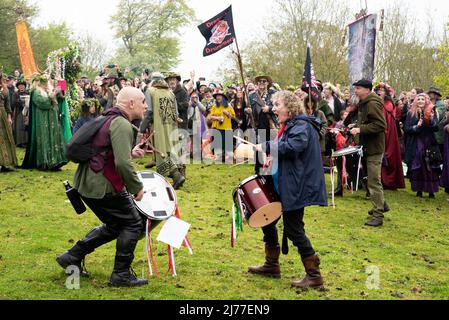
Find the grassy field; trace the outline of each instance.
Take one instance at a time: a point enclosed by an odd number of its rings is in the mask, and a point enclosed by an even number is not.
[[[291,245],[289,255],[281,261],[282,279],[268,279],[247,274],[247,266],[263,263],[264,253],[261,230],[254,230],[245,225],[244,232],[239,233],[235,248],[230,247],[232,191],[243,180],[252,175],[252,166],[231,167],[220,165],[188,165],[188,179],[182,190],[177,193],[183,219],[192,225],[189,236],[194,252],[192,257],[185,248],[175,251],[178,276],[174,278],[167,271],[168,261],[166,244],[155,243],[155,254],[160,277],[151,278],[148,286],[130,289],[117,289],[106,286],[113,267],[115,243],[110,243],[97,250],[86,259],[86,267],[92,275],[90,279],[81,279],[80,290],[68,290],[65,285],[67,276],[55,261],[56,256],[70,247],[99,222],[91,211],[78,216],[67,202],[61,181],[71,180],[76,167],[71,163],[60,172],[21,171],[0,174],[0,299],[144,299],[151,300],[220,299],[245,300],[252,299],[275,300],[328,299],[447,299],[449,295],[449,205],[446,194],[439,192],[434,200],[417,198],[409,189],[385,194],[392,211],[387,213],[384,226],[376,229],[365,227],[364,223],[370,206],[362,191],[337,199],[335,208],[307,208],[305,220],[307,233],[322,260],[322,270],[326,283],[326,290],[301,292],[290,288],[291,280],[302,277],[304,272],[299,256]],[[144,242],[140,241],[135,253],[134,269],[139,275],[145,267]],[[379,286],[374,289],[372,285],[375,278],[379,278]],[[141,170],[146,160],[136,163]],[[161,226],[153,234],[154,241]]]

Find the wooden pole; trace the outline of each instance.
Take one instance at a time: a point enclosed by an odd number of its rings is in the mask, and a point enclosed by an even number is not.
[[[237,53],[236,53],[238,61],[239,69],[241,77],[243,88],[244,86],[245,98],[246,102],[246,106],[247,108],[251,108],[251,106],[248,92],[246,87],[242,60],[238,44],[237,37],[235,37],[235,41]],[[255,126],[253,115],[252,113],[249,115],[253,129],[256,129]]]

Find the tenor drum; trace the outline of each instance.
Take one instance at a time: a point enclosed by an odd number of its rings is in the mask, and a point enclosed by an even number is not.
[[[253,176],[242,182],[236,189],[233,194],[234,201],[241,209],[250,227],[254,228],[258,228],[267,226],[279,219],[282,214],[282,207],[279,196],[275,189],[274,185],[272,181],[260,176]]]
[[[145,194],[142,201],[135,201],[136,207],[140,214],[153,221],[157,224],[160,222],[168,219],[176,213],[177,201],[176,194],[173,188],[163,176],[155,172],[146,171],[136,173],[143,184]]]

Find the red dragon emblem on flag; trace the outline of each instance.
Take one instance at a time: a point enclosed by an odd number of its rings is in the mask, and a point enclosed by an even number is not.
[[[214,44],[221,44],[228,35],[230,35],[229,32],[230,27],[227,21],[221,20],[211,29],[212,35],[209,40],[209,44],[207,45]]]
[[[235,35],[232,12],[232,6],[229,6],[228,8],[207,21],[198,26],[199,30],[206,40],[206,45],[203,51],[203,56],[208,56],[215,53],[232,44],[236,38]]]

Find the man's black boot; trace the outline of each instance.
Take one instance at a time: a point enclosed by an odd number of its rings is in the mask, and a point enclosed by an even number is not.
[[[73,265],[78,267],[80,271],[80,275],[83,277],[87,277],[90,275],[85,268],[84,263],[85,256],[93,252],[97,248],[104,244],[114,240],[117,236],[114,231],[109,229],[106,225],[102,225],[102,226],[94,228],[86,234],[84,238],[76,243],[72,248],[62,254],[58,256],[56,260],[61,267],[65,269],[69,266]]]
[[[120,256],[116,255],[115,260],[114,270],[112,274],[109,282],[111,286],[116,287],[134,287],[138,286],[147,285],[148,281],[144,279],[139,279],[131,268],[131,264],[133,259],[133,255],[124,256]]]
[[[70,266],[74,266],[78,268],[80,276],[83,277],[88,278],[90,275],[86,269],[84,263],[84,256],[83,258],[77,257],[73,255],[68,251],[67,251],[57,257],[56,260],[61,267],[65,270]]]
[[[174,170],[172,174],[173,182],[173,188],[176,190],[180,189],[184,183],[186,179],[185,178],[178,170]]]

